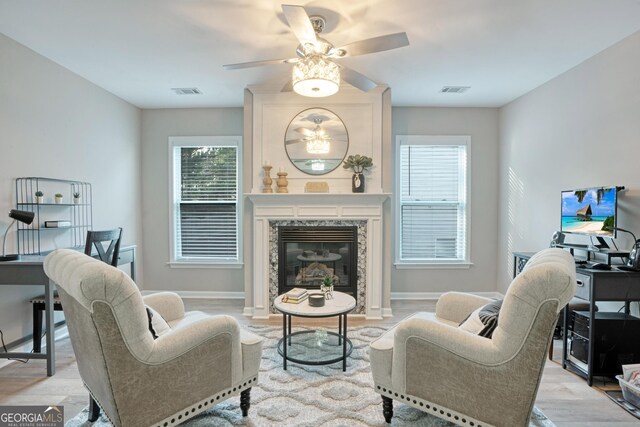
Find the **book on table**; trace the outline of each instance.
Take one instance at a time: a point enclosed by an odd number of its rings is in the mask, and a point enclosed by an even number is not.
[[[302,302],[308,298],[308,294],[307,289],[299,288],[295,288],[283,294],[282,302],[292,303],[296,304]]]
[[[306,300],[307,300],[309,295],[307,294],[304,295],[298,298],[293,298],[287,297],[286,293],[283,297],[282,302],[294,304],[297,304]]]
[[[291,298],[296,299],[301,297],[302,296],[307,294],[307,289],[301,288],[294,288],[285,293],[285,295],[289,298]]]

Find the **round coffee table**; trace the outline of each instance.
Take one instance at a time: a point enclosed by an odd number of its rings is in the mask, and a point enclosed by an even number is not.
[[[325,305],[321,307],[311,307],[307,300],[297,304],[282,302],[282,295],[278,296],[274,302],[275,308],[283,313],[283,337],[278,343],[278,352],[283,358],[283,369],[287,370],[287,361],[308,365],[325,365],[343,361],[343,371],[346,371],[346,361],[353,349],[353,345],[347,337],[347,314],[355,308],[356,300],[348,294],[333,291],[333,299],[325,300]],[[291,328],[291,320],[293,316],[308,318],[321,318],[338,316],[339,322],[338,333],[319,330],[305,330],[292,333]]]

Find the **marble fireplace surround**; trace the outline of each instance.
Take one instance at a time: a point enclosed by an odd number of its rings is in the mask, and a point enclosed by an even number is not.
[[[362,314],[368,319],[382,319],[383,315],[382,303],[383,287],[383,204],[390,194],[373,193],[355,194],[276,194],[246,194],[253,205],[253,306],[245,308],[244,312],[256,319],[266,319],[273,313],[272,303],[277,293],[277,251],[273,250],[273,242],[277,240],[277,225],[358,225],[358,303],[354,314]]]

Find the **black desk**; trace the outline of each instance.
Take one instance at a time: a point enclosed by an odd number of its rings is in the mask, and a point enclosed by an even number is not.
[[[610,270],[595,270],[584,266],[576,265],[576,273],[577,287],[575,296],[589,302],[589,343],[588,362],[585,367],[571,360],[568,356],[567,340],[569,335],[567,329],[570,314],[568,310],[564,310],[565,314],[563,329],[563,346],[562,363],[563,369],[569,367],[585,378],[590,386],[593,382],[594,370],[594,356],[595,342],[598,335],[595,319],[596,307],[596,302],[625,302],[625,313],[629,314],[631,301],[640,301],[640,272],[631,272],[619,270],[614,267]],[[534,253],[530,252],[513,252],[514,260],[514,276],[521,271],[528,260]]]
[[[55,375],[54,321],[53,294],[55,285],[45,274],[43,267],[45,255],[22,255],[20,261],[0,262],[0,285],[12,285],[43,286],[45,290],[46,353],[4,352],[0,352],[0,358],[47,359],[47,376]],[[131,278],[135,281],[135,245],[120,247],[118,265],[131,264]]]

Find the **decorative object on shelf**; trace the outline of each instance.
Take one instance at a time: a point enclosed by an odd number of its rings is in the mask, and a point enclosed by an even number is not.
[[[287,177],[288,173],[286,172],[281,168],[277,174],[278,178],[276,182],[278,188],[277,189],[277,193],[288,193],[288,182]]]
[[[301,171],[310,175],[323,175],[335,170],[341,163],[347,153],[349,144],[349,136],[345,124],[336,114],[329,110],[322,108],[310,108],[296,114],[287,127],[284,144],[287,155],[292,164]]]
[[[63,194],[59,193],[56,193],[55,196],[55,203],[57,204],[61,204],[63,200]]]
[[[329,191],[329,187],[327,182],[307,182],[305,185],[305,193],[328,193]]]
[[[320,288],[321,291],[324,296],[324,298],[328,300],[333,298],[333,280],[332,276],[328,275],[324,277],[324,278]]]
[[[6,255],[6,238],[9,231],[16,221],[29,225],[32,223],[36,213],[30,211],[26,211],[11,209],[8,216],[14,220],[11,223],[7,228],[4,234],[3,241],[3,247],[2,256],[0,256],[0,262],[7,261],[14,261],[20,259],[20,254],[14,254]]]
[[[44,193],[41,191],[36,191],[35,193],[36,203],[43,203],[44,199]]]
[[[365,189],[365,179],[364,172],[369,170],[373,166],[372,157],[362,156],[357,154],[348,156],[346,160],[343,163],[343,169],[351,169],[353,173],[352,180],[352,193],[364,193]]]
[[[74,204],[80,204],[81,198],[81,194],[79,192],[75,192],[73,195],[73,200]]]
[[[263,184],[263,188],[262,192],[265,193],[273,193],[272,184],[273,180],[270,176],[270,172],[272,168],[272,166],[266,164],[262,167],[264,171]]]
[[[309,301],[309,305],[313,307],[321,307],[325,305],[325,294],[315,292],[317,293],[313,293],[309,294],[308,301]]]

